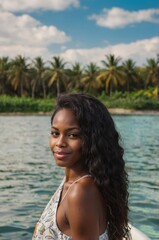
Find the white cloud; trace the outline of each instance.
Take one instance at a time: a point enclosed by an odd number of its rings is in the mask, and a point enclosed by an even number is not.
[[[49,60],[52,55],[51,54],[48,50],[47,48],[43,47],[37,47],[35,48],[30,46],[16,45],[11,46],[13,45],[8,46],[4,45],[5,46],[1,45],[0,48],[1,56],[10,56],[8,57],[13,58],[18,55],[21,55],[26,57],[32,59],[38,56],[44,56],[44,58],[45,60]]]
[[[121,57],[123,61],[129,58],[133,59],[136,63],[137,65],[141,65],[145,63],[147,58],[156,58],[156,54],[158,53],[159,39],[159,37],[153,37],[155,38],[140,40],[126,44],[122,44],[110,45],[104,48],[81,49],[69,49],[62,53],[60,56],[65,59],[65,61],[73,63],[77,61],[80,62],[85,65],[91,62],[96,62],[96,63],[101,65],[101,60],[105,60],[105,55],[110,54],[114,54],[115,56],[119,56]]]
[[[104,27],[111,28],[119,28],[124,27],[127,25],[131,24],[144,22],[159,23],[159,9],[151,9],[135,11],[127,11],[121,8],[115,7],[111,9],[103,9],[102,13],[98,15],[96,14],[94,14],[90,16],[89,17],[90,20],[95,20],[97,25]]]
[[[65,43],[71,39],[67,36],[65,32],[61,31],[54,26],[48,26],[44,25],[35,19],[30,16],[26,14],[21,16],[17,16],[11,13],[7,12],[0,12],[0,52],[2,56],[7,54],[8,51],[8,56],[13,53],[18,54],[22,53],[30,56],[37,53],[41,54],[48,51],[47,48],[53,44],[61,44]]]
[[[104,48],[79,49],[73,49],[63,50],[63,52],[55,53],[51,51],[45,46],[40,47],[37,43],[37,47],[29,45],[16,44],[14,45],[10,44],[2,45],[0,47],[1,56],[5,56],[14,57],[19,54],[28,57],[33,58],[37,56],[42,56],[45,60],[49,60],[52,56],[57,55],[61,56],[66,62],[71,63],[80,62],[84,65],[91,63],[89,62],[94,62],[101,66],[101,60],[104,60],[106,54],[113,54],[121,57],[123,61],[129,58],[133,59],[136,63],[139,66],[144,64],[148,58],[156,58],[156,54],[158,53],[159,37],[155,37],[150,39],[138,40],[138,41],[125,44],[108,45]],[[2,40],[0,37],[0,42]]]
[[[0,11],[0,56],[5,56],[14,57],[19,54],[23,55],[27,57],[33,58],[39,55],[43,57],[44,59],[48,60],[55,54],[49,49],[55,44],[61,44],[61,50],[59,47],[59,54],[58,54],[56,49],[56,55],[63,57],[65,61],[74,63],[74,62],[78,61],[84,64],[88,64],[92,61],[100,64],[102,59],[105,59],[105,54],[115,54],[115,56],[120,56],[124,60],[128,58],[132,58],[136,63],[140,65],[144,63],[146,59],[151,57],[155,57],[158,52],[159,41],[159,37],[155,37],[150,39],[139,40],[135,42],[112,45],[106,41],[105,48],[101,48],[81,49],[82,48],[68,49],[66,51],[66,43],[71,39],[65,32],[58,29],[54,26],[47,26],[38,21],[32,17],[26,14],[21,15],[17,16],[12,13]]]
[[[80,3],[79,4],[79,0],[41,0],[0,0],[0,8],[1,10],[14,12],[21,11],[25,11],[42,10],[40,9],[47,10],[57,10],[55,11],[63,10],[72,6],[74,7],[78,7]]]

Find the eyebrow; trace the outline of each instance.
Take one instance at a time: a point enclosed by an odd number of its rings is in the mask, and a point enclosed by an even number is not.
[[[68,131],[75,130],[80,130],[80,128],[76,127],[73,127],[65,129]],[[53,126],[51,127],[55,129],[55,130],[59,130],[59,129]]]

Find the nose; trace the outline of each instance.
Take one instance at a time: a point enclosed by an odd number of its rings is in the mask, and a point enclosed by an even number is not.
[[[61,148],[66,146],[67,144],[65,140],[65,137],[61,135],[57,138],[56,145],[57,147]]]

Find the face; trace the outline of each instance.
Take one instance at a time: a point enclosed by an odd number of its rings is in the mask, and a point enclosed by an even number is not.
[[[52,123],[51,134],[50,143],[50,147],[53,153],[53,155],[57,165],[68,168],[78,168],[82,165],[81,161],[82,143],[80,132],[80,128],[78,123],[73,112],[71,110],[67,109],[63,109],[58,111],[55,115]]]

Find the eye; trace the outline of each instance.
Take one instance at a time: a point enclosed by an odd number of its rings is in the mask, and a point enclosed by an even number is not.
[[[59,132],[57,131],[51,131],[51,135],[54,137],[58,137],[59,136]]]
[[[78,133],[70,133],[68,134],[69,138],[75,139],[73,138],[79,138],[80,134]]]

